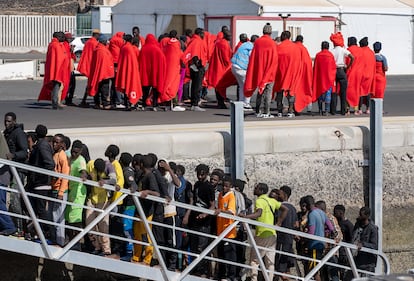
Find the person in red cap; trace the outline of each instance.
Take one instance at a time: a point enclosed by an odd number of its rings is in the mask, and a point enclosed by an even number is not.
[[[340,111],[342,115],[346,115],[348,111],[346,101],[346,94],[348,83],[346,74],[346,70],[351,66],[354,60],[354,57],[351,52],[344,48],[344,40],[341,32],[334,33],[336,34],[331,34],[330,39],[334,45],[334,49],[332,50],[335,60],[337,69],[336,74],[336,78],[337,88],[336,93],[338,93],[338,85],[339,87],[340,107]],[[332,115],[336,115],[337,101],[337,95],[332,95],[331,106],[330,110]],[[348,56],[350,60],[348,64],[346,64],[346,59]]]
[[[63,44],[65,40],[65,36],[63,32],[55,32],[51,41],[48,46],[47,54],[46,55],[45,72],[43,84],[41,91],[39,95],[38,100],[52,100],[52,109],[62,109],[64,105],[60,101],[65,98],[62,94],[63,89],[68,87],[69,83],[69,58],[67,54],[66,55],[66,50]]]

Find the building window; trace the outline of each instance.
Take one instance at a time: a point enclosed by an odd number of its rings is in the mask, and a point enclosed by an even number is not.
[[[297,36],[302,34],[302,27],[300,26],[289,25],[288,24],[287,29],[291,34],[291,40],[295,40],[295,39]]]

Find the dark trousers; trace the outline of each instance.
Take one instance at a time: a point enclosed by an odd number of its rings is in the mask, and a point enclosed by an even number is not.
[[[32,198],[30,198],[33,209],[35,213],[38,218],[43,220],[52,221],[52,214],[47,208],[48,201],[47,199],[31,197]],[[50,190],[33,190],[32,192],[35,194],[48,197],[52,197],[52,191]],[[49,235],[50,225],[47,225],[41,224],[43,232],[46,236],[48,239]]]
[[[106,79],[99,82],[98,89],[98,94],[97,92],[94,98],[95,104],[96,105],[110,106],[110,80],[112,79]]]
[[[362,105],[364,104],[366,105],[366,109],[368,110],[370,105],[370,94],[366,95],[368,96],[361,96],[359,102],[359,107],[360,111],[362,109]]]
[[[339,83],[340,89],[339,93],[340,103],[340,110],[342,115],[345,115],[347,108],[346,103],[347,105],[346,97],[346,93],[348,84],[347,77],[345,72],[345,68],[337,68],[336,75],[336,81],[338,85]],[[331,106],[331,113],[334,114],[336,113],[337,103],[337,97],[336,95],[332,95]]]
[[[191,99],[190,98],[190,82],[186,83],[183,86],[183,92],[182,101],[187,100]]]
[[[215,90],[215,93],[217,101],[219,107],[226,107],[225,102],[225,101],[224,97],[219,94],[217,90]]]
[[[4,214],[0,214],[0,231],[9,230],[14,230],[16,229],[14,224],[12,220],[9,215]],[[0,210],[3,211],[8,211],[6,205],[6,201],[7,191],[2,189],[0,189]]]
[[[236,262],[237,259],[236,254],[236,248],[234,243],[229,242],[225,241],[221,241],[218,246],[218,257],[221,259],[233,262]],[[224,278],[230,278],[232,281],[236,276],[236,268],[234,265],[222,263],[219,263],[219,270],[218,275],[219,279]]]
[[[163,250],[160,251],[163,252],[163,256],[165,256],[165,260],[168,270],[173,271],[175,271],[176,267],[177,259],[177,253]],[[175,234],[172,228],[163,228],[164,230],[164,246],[165,246],[169,248],[173,248],[175,247],[174,242],[174,236]],[[175,225],[175,219],[172,215],[172,217],[168,217],[163,220],[164,224],[172,226]]]
[[[191,69],[190,70],[190,76],[192,81],[191,86],[191,104],[194,106],[198,106],[198,104],[200,100],[201,91],[202,87],[202,83],[204,76],[205,71],[203,67],[197,70],[199,71],[195,71]]]
[[[164,227],[157,225],[154,224],[152,227],[152,231],[155,239],[158,245],[165,245]],[[163,215],[154,215],[153,217],[153,221],[156,222],[163,223],[164,221]],[[161,253],[162,257],[157,257],[159,258],[163,258],[164,261],[166,261],[165,251],[161,249]]]
[[[152,98],[151,103],[152,107],[157,107],[158,105],[158,101],[159,93],[156,89],[151,86],[143,86],[142,88],[143,92],[143,96],[142,99],[143,103],[143,107],[145,107],[147,106],[146,101],[150,95],[150,94],[152,90]]]
[[[204,249],[206,249],[210,242],[210,240],[208,237],[190,233],[190,249],[192,253],[196,253],[197,254],[201,253]],[[208,276],[210,267],[210,262],[207,260],[203,259],[202,261],[197,264],[193,271],[194,274],[199,276],[204,275]],[[203,233],[210,234],[211,232],[211,228],[209,224],[208,226],[204,226],[192,227],[193,230]]]
[[[51,94],[52,107],[56,109],[58,105],[60,102],[60,97],[61,93],[60,91],[61,83],[56,81],[53,81],[54,85]]]
[[[68,104],[69,104],[73,103],[74,91],[75,93],[76,85],[76,77],[75,72],[72,71],[71,74],[70,78],[70,82],[67,95],[65,99],[65,103]]]

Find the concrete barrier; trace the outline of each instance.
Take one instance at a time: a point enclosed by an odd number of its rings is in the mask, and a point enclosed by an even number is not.
[[[110,144],[117,144],[122,151],[127,151],[131,153],[146,153],[153,152],[163,158],[180,160],[187,159],[215,157],[226,157],[230,147],[227,141],[230,134],[230,123],[213,123],[211,124],[167,125],[153,126],[84,128],[76,129],[58,129],[50,130],[52,134],[59,132],[68,135],[72,140],[79,139],[88,145],[92,158],[102,157],[106,147]],[[335,119],[336,126],[332,124],[332,120],[305,122],[310,120],[295,120],[287,122],[274,121],[268,122],[246,122],[245,129],[245,155],[260,155],[280,153],[293,153],[356,150],[368,149],[369,139],[369,118],[358,118],[349,123],[350,119]],[[384,117],[383,148],[393,148],[414,146],[414,117]]]
[[[18,62],[1,64],[0,67],[0,80],[18,80],[33,79],[36,77],[37,69],[36,71],[37,65],[37,61],[33,60],[31,61]]]

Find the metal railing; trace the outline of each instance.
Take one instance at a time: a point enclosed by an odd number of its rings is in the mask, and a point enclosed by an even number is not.
[[[98,182],[82,179],[11,161],[0,158],[0,165],[8,165],[17,184],[17,190],[0,186],[0,188],[12,192],[20,193],[29,215],[25,215],[2,211],[0,213],[31,221],[40,240],[42,254],[37,254],[50,259],[88,266],[84,263],[79,263],[86,258],[75,254],[77,252],[70,249],[89,233],[101,236],[106,236],[120,241],[147,246],[152,245],[161,268],[146,268],[150,271],[122,269],[122,273],[138,277],[156,276],[154,272],[158,272],[163,280],[192,280],[203,279],[190,275],[191,271],[204,259],[210,261],[234,265],[248,270],[253,268],[248,264],[241,264],[217,258],[210,255],[211,251],[222,241],[233,243],[252,249],[256,256],[260,256],[259,251],[264,250],[285,255],[303,261],[313,261],[318,264],[309,272],[304,277],[298,269],[296,273],[273,272],[275,275],[282,276],[292,279],[303,281],[308,281],[324,266],[328,265],[344,270],[351,271],[354,277],[360,277],[361,273],[365,275],[375,275],[375,273],[357,269],[351,250],[358,250],[357,246],[352,244],[342,242],[336,243],[334,240],[276,226],[264,224],[254,220],[239,217],[221,212],[218,216],[235,220],[219,235],[208,234],[194,230],[147,220],[139,198],[142,194],[138,192],[132,193],[127,189],[121,189],[122,195],[104,209],[99,209],[64,201],[65,204],[89,209],[100,213],[94,220],[83,228],[67,225],[63,227],[80,232],[62,248],[49,246],[40,225],[44,224],[58,226],[62,225],[49,221],[38,219],[31,204],[29,197],[44,199],[53,202],[63,202],[58,199],[42,196],[26,191],[21,181],[16,168],[47,175],[57,178],[62,178],[92,186],[101,187],[114,193],[116,187],[109,185],[100,186]],[[251,226],[261,226],[274,229],[278,232],[282,232],[306,239],[318,240],[331,245],[331,249],[327,252],[321,260],[316,260],[309,257],[297,254],[284,252],[274,249],[260,247],[255,243],[254,236]],[[210,238],[212,242],[200,253],[194,253],[187,250],[166,247],[158,244],[151,229],[151,225],[156,225]],[[98,232],[92,230],[106,215],[117,216],[143,222],[150,239],[151,243]],[[191,263],[181,272],[174,272],[168,271],[165,262],[162,257],[161,250],[189,256],[193,258]],[[132,217],[111,211],[127,196],[132,196],[139,217]],[[175,201],[168,202],[163,198],[147,195],[146,199],[165,204],[172,204],[179,207],[214,216],[215,211]],[[111,259],[95,258],[92,267],[120,273],[120,262]],[[249,239],[245,241],[237,241],[233,239],[226,239],[225,237],[237,224],[243,224]],[[384,274],[390,274],[390,265],[387,257],[382,252],[364,247],[358,251],[374,254],[380,258]],[[344,248],[348,261],[348,266],[329,262],[330,258],[336,254],[340,248]],[[270,281],[268,275],[269,271],[261,258],[257,258],[260,266],[258,270],[262,272],[265,280]],[[13,246],[0,244],[0,248],[13,251]],[[138,264],[128,263],[132,266],[139,266]],[[36,255],[32,252],[27,254]]]
[[[34,15],[0,15],[0,51],[12,51],[17,52],[25,50],[46,50],[46,49],[52,38],[53,32],[60,31],[68,31],[74,33],[76,26],[76,16],[56,16]]]

